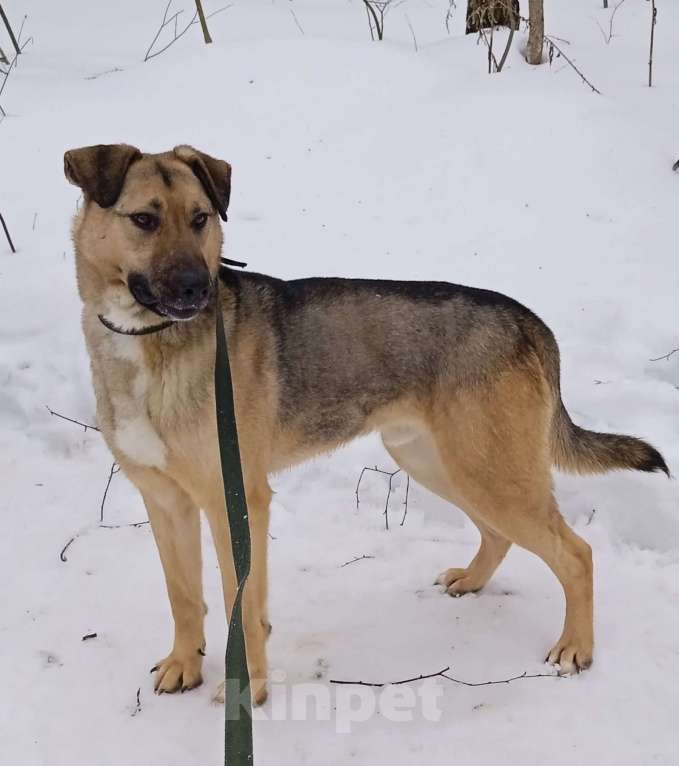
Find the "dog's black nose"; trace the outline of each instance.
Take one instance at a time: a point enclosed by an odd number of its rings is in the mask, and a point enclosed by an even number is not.
[[[180,305],[188,307],[200,304],[204,304],[209,295],[210,283],[209,273],[206,267],[199,268],[195,267],[185,268],[173,275],[173,291],[175,301]]]

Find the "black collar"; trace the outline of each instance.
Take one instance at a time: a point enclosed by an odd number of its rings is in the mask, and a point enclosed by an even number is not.
[[[141,328],[125,329],[119,327],[114,324],[104,316],[98,313],[98,318],[103,325],[108,329],[118,334],[134,336],[141,336],[158,332],[167,328],[175,324],[175,320],[168,320],[159,324]]]

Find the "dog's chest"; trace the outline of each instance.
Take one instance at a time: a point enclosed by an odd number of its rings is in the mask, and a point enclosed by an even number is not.
[[[112,336],[109,343],[111,370],[115,370],[114,380],[109,381],[107,387],[113,417],[111,437],[115,447],[133,462],[139,465],[162,469],[166,466],[167,448],[152,421],[150,410],[153,378],[145,362],[141,341],[137,338],[125,336]]]

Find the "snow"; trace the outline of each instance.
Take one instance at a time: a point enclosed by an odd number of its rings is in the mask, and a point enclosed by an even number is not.
[[[518,33],[504,73],[488,76],[484,48],[464,33],[464,2],[458,2],[449,36],[443,23],[448,0],[409,0],[389,11],[384,43],[371,43],[360,0],[238,0],[209,22],[215,45],[204,47],[198,25],[160,57],[142,63],[165,7],[158,3],[25,2],[12,4],[11,14],[29,13],[24,35],[34,37],[0,100],[9,116],[0,124],[1,208],[19,251],[13,256],[0,234],[0,571],[4,585],[0,627],[3,691],[0,697],[0,753],[5,764],[221,763],[223,709],[210,701],[222,673],[224,626],[216,560],[206,534],[207,684],[188,695],[155,697],[148,669],[167,652],[173,634],[162,574],[148,525],[99,528],[100,503],[112,461],[99,435],[50,415],[46,407],[90,424],[95,418],[68,229],[79,195],[62,177],[62,151],[85,144],[124,141],[155,152],[187,141],[235,166],[226,253],[276,276],[334,275],[449,280],[503,291],[529,305],[553,328],[563,350],[564,398],[575,420],[586,427],[643,435],[662,450],[671,468],[678,465],[679,354],[651,362],[679,345],[676,317],[678,176],[670,170],[679,153],[679,69],[675,64],[679,5],[659,4],[653,89],[646,87],[650,6],[643,0],[628,0],[616,13],[613,39],[604,41],[610,15],[597,0],[546,1],[546,31],[571,42],[560,44],[603,95],[595,95],[562,60],[534,69],[520,57],[526,33]],[[515,548],[484,592],[452,600],[431,584],[442,569],[466,564],[475,553],[476,533],[460,512],[411,484],[407,518],[401,527],[405,477],[395,476],[389,532],[384,529],[385,476],[366,473],[357,510],[354,491],[362,466],[394,468],[374,437],[275,478],[271,544],[272,696],[255,725],[256,763],[490,764],[509,757],[519,763],[676,764],[679,754],[675,720],[679,694],[679,490],[659,476],[556,477],[556,490],[563,514],[594,548],[597,655],[591,671],[571,679],[535,678],[478,688],[433,680],[440,720],[427,720],[419,703],[410,722],[376,712],[342,732],[336,709],[328,720],[296,720],[276,714],[276,696],[316,681],[339,710],[360,704],[328,679],[391,681],[450,668],[455,678],[475,682],[550,671],[540,662],[560,633],[563,605],[558,583],[542,562]],[[114,475],[104,509],[107,526],[145,521],[142,503],[122,475]],[[416,53],[405,13],[418,37]]]

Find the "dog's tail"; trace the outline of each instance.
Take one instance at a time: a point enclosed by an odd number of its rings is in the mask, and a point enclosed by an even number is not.
[[[668,466],[659,451],[645,441],[631,436],[596,432],[584,429],[573,423],[562,401],[560,386],[560,353],[554,336],[544,323],[533,315],[524,326],[525,332],[537,354],[551,392],[553,405],[550,439],[551,452],[553,464],[559,469],[570,473],[595,474],[618,470],[637,470],[647,472],[663,472],[670,478]]]
[[[557,468],[570,473],[594,474],[617,470],[637,470],[647,472],[664,472],[669,478],[670,474],[667,464],[658,450],[641,439],[625,435],[602,433],[586,430],[574,424],[559,397],[553,418],[551,443],[553,460]]]

